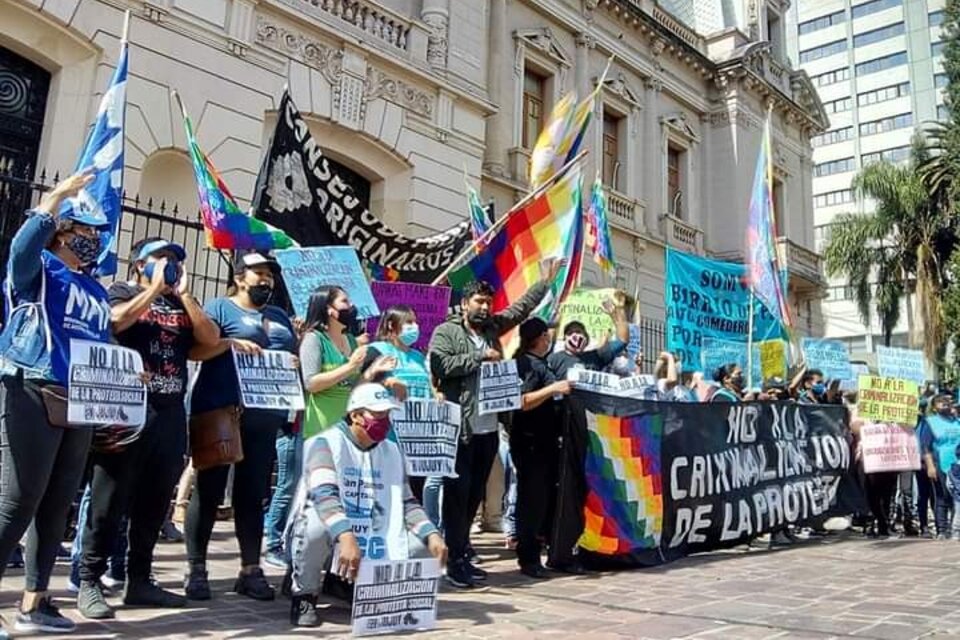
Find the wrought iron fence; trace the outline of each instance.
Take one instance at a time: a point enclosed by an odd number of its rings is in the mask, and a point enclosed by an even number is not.
[[[652,372],[659,354],[665,350],[665,326],[662,321],[645,317],[640,317],[638,323],[642,353],[642,372],[647,373]]]
[[[189,275],[191,290],[198,299],[207,300],[225,293],[230,277],[230,262],[224,254],[206,247],[203,226],[199,221],[183,216],[177,205],[169,206],[163,200],[157,205],[151,198],[142,203],[138,196],[130,198],[125,195],[118,241],[118,255],[120,266],[116,276],[105,279],[105,284],[128,277],[130,249],[137,241],[147,237],[158,236],[182,245],[188,253],[185,269]],[[43,192],[51,188],[59,179],[59,173],[50,178],[44,170],[35,180],[8,172],[0,172],[0,276],[5,276],[12,238],[24,220],[26,211],[37,204]]]

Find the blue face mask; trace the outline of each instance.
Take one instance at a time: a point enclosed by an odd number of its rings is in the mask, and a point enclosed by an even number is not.
[[[177,263],[172,261],[168,261],[164,269],[164,281],[168,286],[172,286],[177,282],[179,275],[179,268]],[[146,264],[144,270],[144,275],[148,280],[152,280],[156,266],[156,262],[151,261]]]
[[[816,383],[812,386],[811,390],[813,394],[817,396],[821,396],[825,394],[826,390],[826,386],[821,382],[820,383]]]
[[[410,323],[402,326],[399,336],[399,340],[406,346],[409,347],[416,343],[420,336],[419,326],[415,323]]]

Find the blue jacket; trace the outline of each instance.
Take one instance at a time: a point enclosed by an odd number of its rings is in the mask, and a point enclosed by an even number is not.
[[[45,212],[33,211],[13,237],[4,290],[7,300],[5,325],[0,337],[0,365],[6,375],[21,369],[27,379],[41,379],[67,386],[70,352],[70,342],[73,338],[107,343],[110,338],[110,308],[106,289],[90,274],[70,270],[55,254],[45,249],[56,232],[57,220]]]

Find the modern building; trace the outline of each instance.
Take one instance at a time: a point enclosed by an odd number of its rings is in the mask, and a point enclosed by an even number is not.
[[[863,211],[872,204],[857,201],[849,185],[859,169],[880,159],[896,162],[908,160],[912,134],[923,122],[944,119],[943,92],[947,76],[943,73],[941,29],[944,0],[797,0],[789,12],[787,47],[791,60],[810,75],[830,119],[830,129],[815,137],[813,187],[817,250],[821,251],[829,238],[833,218],[840,212]],[[822,307],[827,335],[846,341],[853,352],[871,353],[883,337],[875,317],[871,327],[864,326],[854,302],[851,289],[842,281],[832,281]],[[893,340],[896,346],[908,346],[906,304]]]
[[[606,184],[619,272],[613,283],[588,266],[585,283],[616,285],[639,293],[643,315],[655,322],[665,317],[664,264],[666,247],[742,260],[748,205],[764,120],[771,112],[776,206],[790,270],[790,298],[803,333],[819,334],[822,281],[814,245],[812,137],[825,131],[829,120],[806,73],[791,68],[785,49],[788,0],[306,0],[0,0],[0,81],[12,87],[0,102],[0,168],[70,170],[117,57],[124,8],[132,11],[125,189],[143,202],[166,202],[166,214],[152,230],[176,220],[196,220],[196,194],[179,114],[169,92],[176,88],[193,118],[199,140],[233,192],[245,202],[250,196],[281,92],[286,84],[324,151],[350,173],[356,190],[387,223],[414,235],[450,227],[466,215],[463,169],[502,213],[527,192],[527,165],[536,137],[557,99],[572,89],[584,96],[596,86],[608,59],[614,57],[593,121],[587,177],[598,173]],[[140,233],[126,225],[120,248]],[[218,260],[200,252],[200,271]]]

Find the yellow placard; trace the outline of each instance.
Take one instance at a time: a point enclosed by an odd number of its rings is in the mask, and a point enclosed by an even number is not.
[[[915,381],[866,375],[861,375],[858,380],[859,386],[858,403],[857,407],[859,416],[865,419],[883,423],[902,424],[912,426],[916,423],[919,397],[919,386]]]
[[[761,373],[764,380],[776,376],[782,378],[786,378],[786,364],[785,343],[781,340],[766,340],[758,343],[760,357]]]
[[[599,344],[614,331],[614,325],[611,317],[603,308],[602,303],[608,300],[613,302],[615,289],[610,288],[602,289],[578,289],[573,292],[560,307],[560,332],[569,322],[578,321],[583,323],[590,337],[592,344]]]

